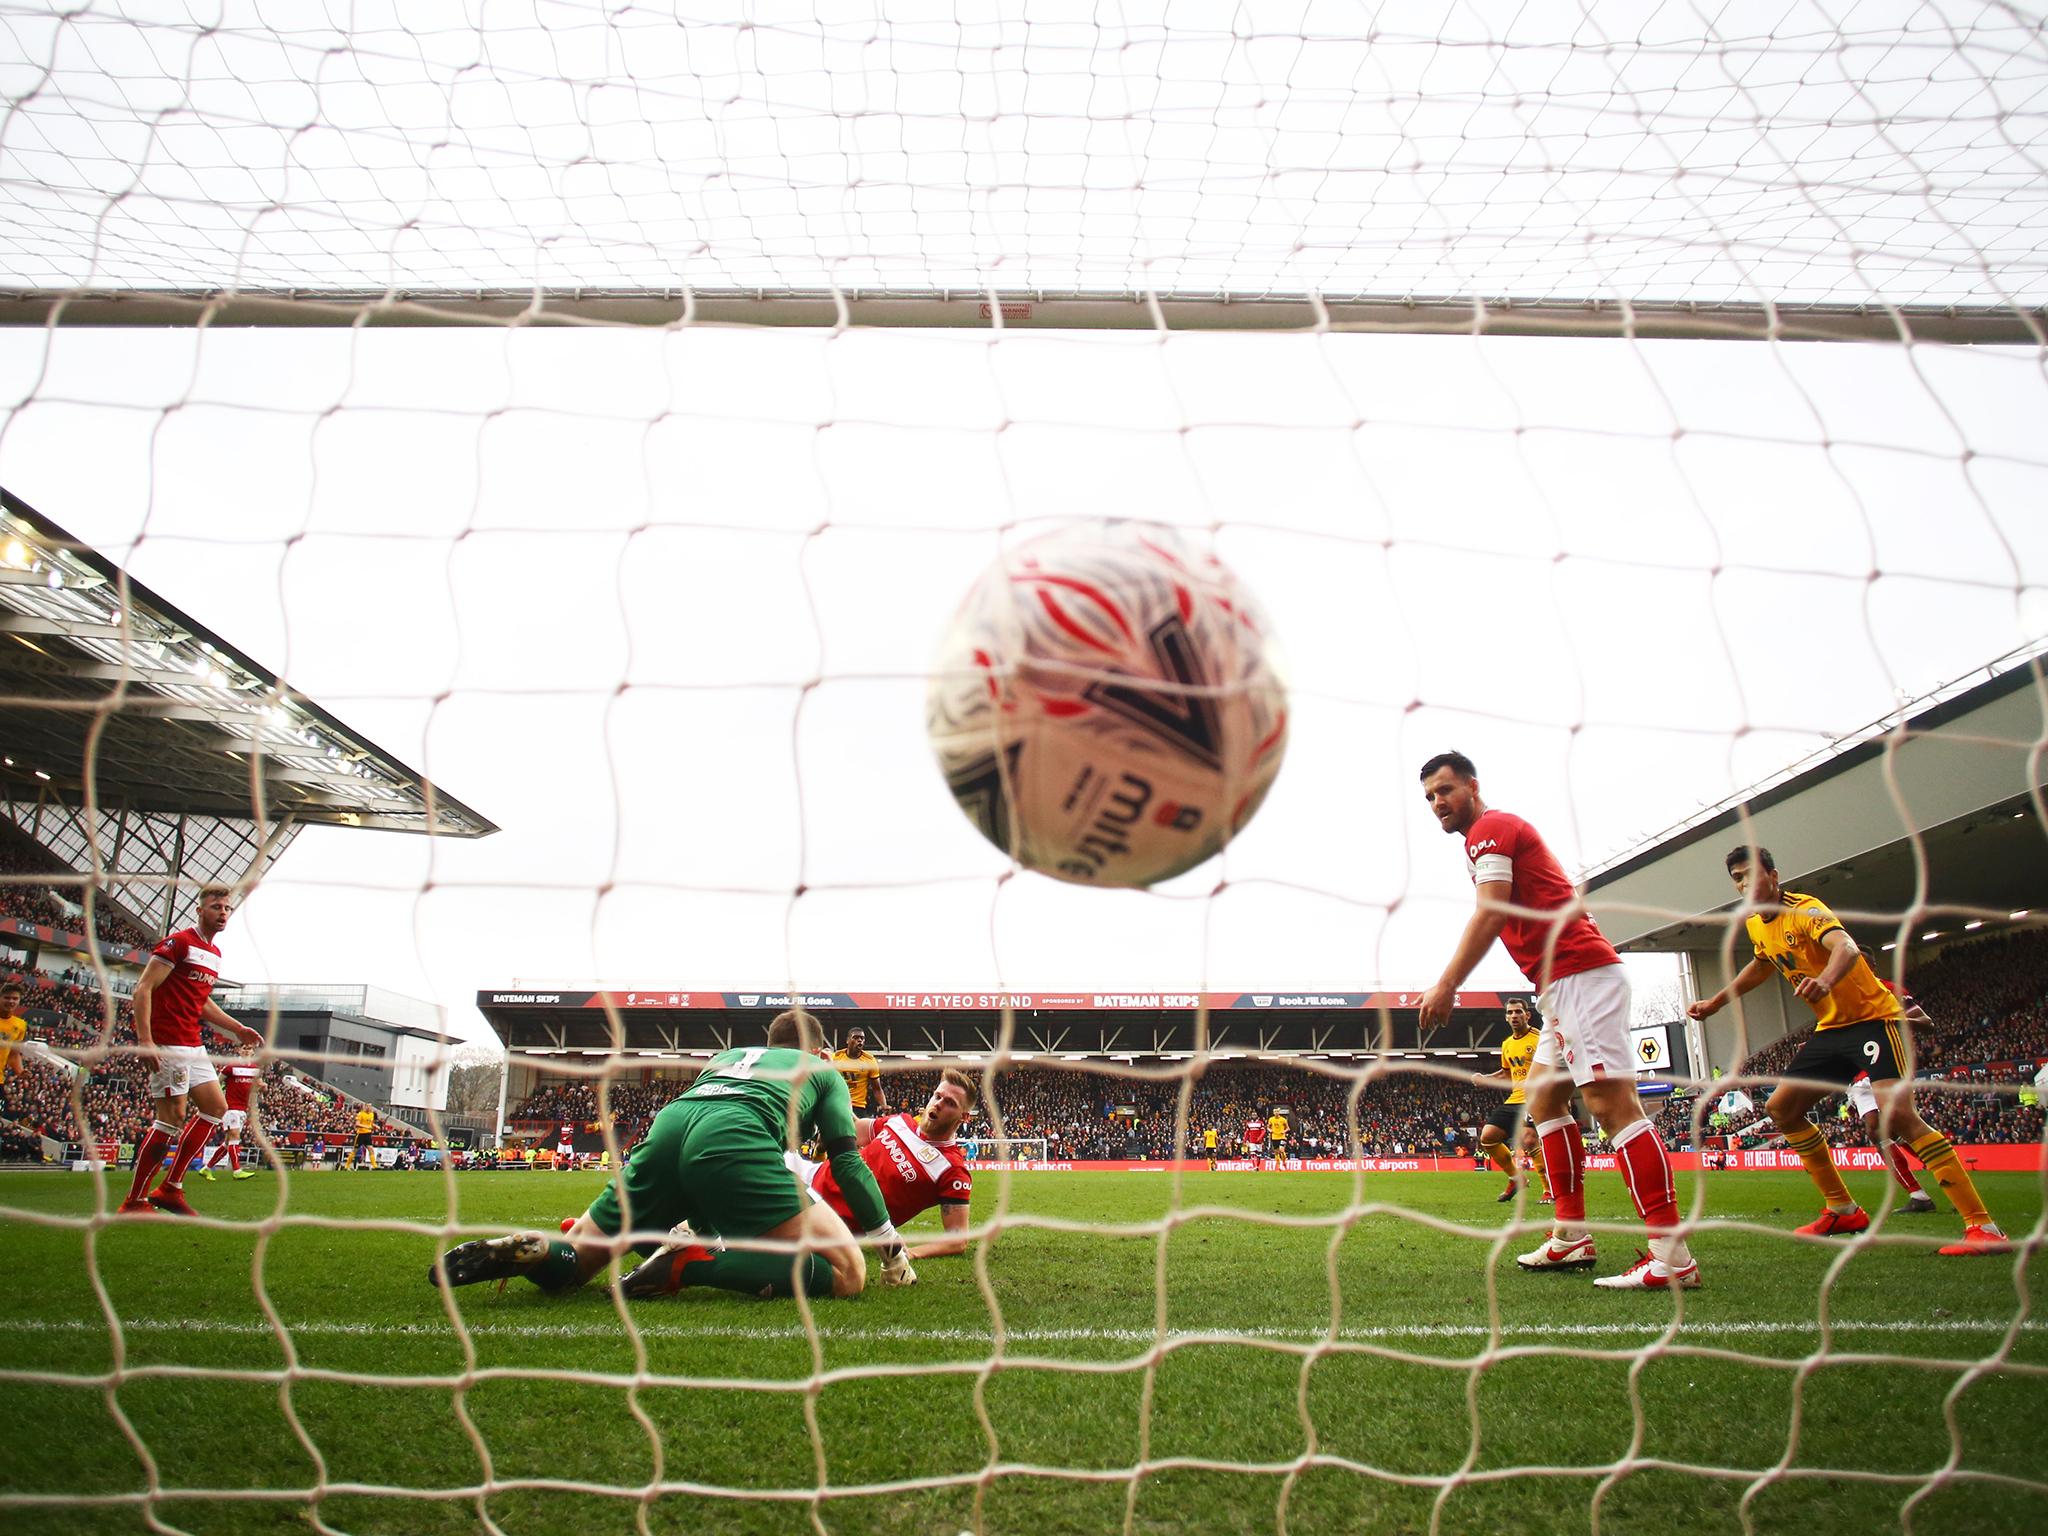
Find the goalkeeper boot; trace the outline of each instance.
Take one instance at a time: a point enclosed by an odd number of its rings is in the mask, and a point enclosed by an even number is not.
[[[429,1283],[439,1284],[443,1273],[449,1286],[460,1286],[509,1278],[545,1260],[549,1253],[549,1240],[544,1234],[528,1231],[466,1242],[448,1251],[429,1271]]]
[[[199,1213],[189,1203],[182,1189],[166,1185],[160,1185],[145,1197],[149,1204],[160,1212],[183,1216],[195,1216]]]
[[[617,1282],[620,1295],[629,1300],[654,1299],[673,1295],[686,1286],[684,1270],[688,1264],[712,1260],[715,1256],[711,1249],[694,1243],[676,1247],[666,1248],[647,1259]]]
[[[1518,1266],[1527,1271],[1589,1268],[1597,1258],[1594,1242],[1590,1234],[1582,1233],[1574,1237],[1553,1233],[1536,1251],[1516,1257]]]

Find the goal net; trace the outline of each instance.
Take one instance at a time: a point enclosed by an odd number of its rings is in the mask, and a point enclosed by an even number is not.
[[[2048,1063],[2048,37],[2022,7],[10,5],[0,52],[0,977],[21,977],[28,1043],[0,1103],[0,1221],[14,1272],[0,1367],[18,1422],[0,1521],[40,1531],[2005,1529],[2046,1495],[2038,1072]],[[1287,756],[1271,795],[1216,858],[1149,890],[1087,890],[1024,870],[975,834],[935,768],[923,724],[935,648],[976,578],[1023,539],[1080,518],[1172,528],[1255,593],[1284,664]],[[469,1237],[554,1234],[719,1046],[757,1045],[778,997],[869,1033],[889,1110],[914,1116],[964,1067],[978,1100],[965,1246],[859,1298],[650,1302],[425,1283],[436,1255]],[[1497,944],[1453,988],[1448,1021],[1423,1026],[1474,911],[1469,866],[1423,803],[1418,770],[1469,753],[1490,804],[1526,816],[1625,954],[1628,1044],[1704,1285],[1618,1295],[1523,1272],[1553,1213],[1504,1099],[1508,1002],[1534,990]],[[116,1215],[154,1108],[129,1000],[151,950],[216,879],[237,887],[221,974],[246,985],[266,1039],[246,1180],[224,1161],[179,1225]],[[1777,975],[1704,1018],[1759,955],[1725,861],[1736,845],[1774,860],[1924,1013],[1898,1049],[1931,1215],[1918,1213],[1845,1076],[1782,1127],[1766,1111],[1814,1011]],[[1599,1275],[1644,1239],[1619,1163],[1589,1120],[1585,1194]],[[1821,1211],[1803,1125],[1871,1220],[1834,1238],[1794,1231]],[[2012,1247],[1959,1260],[1961,1167]],[[400,1166],[329,1175],[364,1113]],[[944,1212],[905,1228],[914,1248],[952,1246]]]

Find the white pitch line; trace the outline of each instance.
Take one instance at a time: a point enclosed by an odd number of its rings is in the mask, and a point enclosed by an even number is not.
[[[816,1330],[821,1339],[866,1342],[958,1342],[991,1344],[994,1336],[986,1329],[878,1325],[869,1327],[826,1324]],[[803,1341],[810,1335],[799,1325],[684,1324],[653,1322],[638,1325],[640,1335],[653,1338]],[[286,1325],[294,1337],[377,1337],[456,1340],[449,1324],[312,1321]],[[2011,1327],[2010,1320],[1984,1319],[1842,1321],[1833,1325],[1835,1334],[1999,1334]],[[624,1327],[615,1320],[607,1323],[472,1323],[466,1331],[474,1338],[556,1338],[627,1339]],[[1503,1324],[1498,1331],[1502,1338],[1611,1338],[1659,1335],[1665,1325],[1647,1321],[1567,1324]],[[1005,1340],[1014,1343],[1065,1342],[1155,1343],[1162,1335],[1150,1329],[1086,1327],[1023,1327],[1006,1330]],[[1343,1327],[1336,1336],[1343,1341],[1487,1339],[1494,1331],[1483,1325],[1419,1324]],[[180,1333],[274,1338],[269,1324],[192,1319],[132,1319],[121,1322],[123,1334]],[[1683,1324],[1678,1337],[1745,1337],[1817,1333],[1818,1324],[1781,1321],[1702,1321]],[[1169,1329],[1164,1339],[1321,1341],[1327,1333],[1320,1329],[1257,1327],[1228,1329]],[[0,1334],[105,1334],[107,1327],[100,1321],[0,1318]],[[2021,1332],[2036,1333],[2048,1328],[2048,1320],[2030,1319],[2020,1323]]]

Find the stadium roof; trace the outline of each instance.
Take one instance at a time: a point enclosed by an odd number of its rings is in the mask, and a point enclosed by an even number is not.
[[[51,792],[142,812],[252,819],[263,824],[320,824],[478,839],[497,826],[323,709],[12,494],[0,488],[0,738],[6,745],[0,780],[11,803]]]
[[[1604,927],[1624,951],[1699,952],[1722,945],[1734,905],[1722,861],[1727,846],[1749,840],[1769,847],[1787,884],[1826,900],[1861,939],[1912,943],[1973,923],[2048,906],[2048,833],[2036,801],[2048,779],[2046,649],[2036,645],[2001,657],[1763,782],[1588,872],[1583,885]]]

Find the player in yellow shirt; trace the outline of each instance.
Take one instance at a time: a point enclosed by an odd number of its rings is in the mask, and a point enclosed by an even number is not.
[[[377,1115],[365,1104],[358,1111],[355,1117],[355,1137],[351,1167],[355,1169],[375,1166],[372,1138],[377,1126]]]
[[[857,1027],[848,1032],[844,1048],[832,1052],[832,1062],[845,1078],[856,1117],[879,1117],[887,1114],[887,1102],[877,1061],[867,1050],[865,1031]]]
[[[1283,1166],[1286,1153],[1285,1145],[1288,1134],[1288,1121],[1279,1110],[1275,1109],[1267,1119],[1268,1145],[1273,1167]]]
[[[1726,869],[1752,911],[1745,921],[1754,956],[1726,988],[1688,1008],[1691,1017],[1702,1020],[1779,973],[1816,1012],[1815,1031],[1797,1053],[1766,1104],[1768,1115],[1805,1166],[1827,1205],[1818,1219],[1796,1230],[1815,1237],[1867,1230],[1870,1218],[1848,1193],[1822,1132],[1806,1118],[1813,1105],[1866,1073],[1877,1100],[1882,1133],[1910,1149],[1956,1207],[1966,1226],[1962,1241],[1938,1249],[1944,1257],[2008,1251],[2010,1243],[1991,1217],[1951,1141],[1923,1121],[1914,1105],[1903,1008],[1897,996],[1883,985],[1835,915],[1817,898],[1783,890],[1769,849],[1742,845],[1727,853]]]
[[[18,1074],[24,1070],[20,1048],[27,1035],[27,1021],[18,1015],[24,993],[20,985],[11,982],[0,986],[0,1084],[4,1082],[10,1070]]]
[[[1480,1150],[1509,1180],[1497,1201],[1513,1201],[1518,1189],[1511,1139],[1520,1141],[1527,1152],[1535,1140],[1534,1130],[1527,1120],[1526,1103],[1527,1080],[1542,1033],[1534,1027],[1531,1007],[1525,999],[1511,997],[1503,1006],[1510,1033],[1500,1047],[1501,1068],[1476,1078],[1482,1087],[1505,1081],[1511,1086],[1506,1098],[1489,1113],[1480,1131]],[[1540,1154],[1533,1163],[1542,1177]]]
[[[1208,1171],[1216,1171],[1218,1139],[1218,1132],[1212,1124],[1203,1131],[1203,1141],[1208,1163]]]

